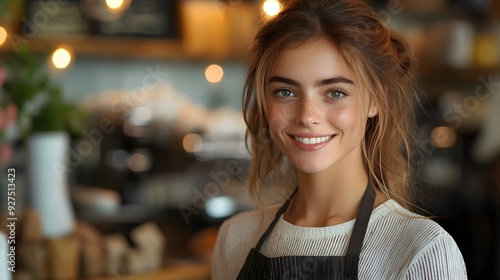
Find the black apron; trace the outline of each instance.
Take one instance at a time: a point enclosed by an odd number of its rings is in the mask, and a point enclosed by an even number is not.
[[[349,242],[346,256],[288,256],[269,258],[260,253],[261,247],[290,203],[291,198],[281,206],[274,219],[255,247],[250,252],[238,276],[237,280],[250,280],[254,279],[263,280],[279,279],[296,280],[312,279],[317,280],[327,279],[329,280],[344,279],[353,280],[358,279],[358,269],[359,257],[368,224],[374,204],[375,196],[375,192],[369,183],[362,198],[362,200]]]

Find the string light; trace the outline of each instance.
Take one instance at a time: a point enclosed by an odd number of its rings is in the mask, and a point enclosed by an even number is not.
[[[106,0],[106,3],[109,8],[113,10],[115,10],[119,9],[123,6],[124,2],[123,0]]]
[[[64,48],[59,48],[53,53],[52,58],[52,62],[55,67],[59,69],[63,69],[67,67],[70,63],[72,59],[70,52]]]
[[[274,16],[278,14],[281,10],[281,5],[279,1],[275,0],[266,0],[263,4],[263,9],[265,13],[269,16]]]

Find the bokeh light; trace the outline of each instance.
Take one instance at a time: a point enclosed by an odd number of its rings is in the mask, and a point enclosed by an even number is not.
[[[203,142],[203,140],[201,136],[197,134],[188,134],[184,136],[182,143],[184,150],[189,153],[193,153],[201,151]]]
[[[438,148],[447,148],[451,147],[455,145],[457,139],[457,135],[455,131],[451,128],[450,127],[438,126],[440,127],[435,127],[431,132],[431,139],[434,146]]]
[[[206,78],[208,82],[213,83],[217,83],[221,81],[223,77],[224,73],[222,67],[218,65],[214,64],[212,64],[206,68],[205,75]]]
[[[5,28],[0,26],[0,46],[2,46],[5,42],[7,40],[7,36],[8,36],[7,32]]]
[[[67,67],[70,63],[72,59],[70,52],[64,48],[60,48],[55,51],[54,52],[52,56],[52,62],[55,67],[59,69],[63,69]]]
[[[124,2],[123,0],[106,0],[106,3],[109,8],[114,10],[119,9],[123,6]]]
[[[146,149],[141,149],[132,153],[128,158],[128,165],[130,169],[131,170],[135,172],[143,172],[149,170],[151,166],[151,159],[149,153],[144,150]]]
[[[235,203],[234,198],[227,196],[219,196],[217,197],[212,197],[207,200],[205,207],[206,212],[209,217],[216,219],[225,218],[235,214],[237,208]]]
[[[281,5],[279,1],[275,0],[266,0],[263,5],[263,9],[265,13],[269,16],[274,16],[278,14],[281,10]]]

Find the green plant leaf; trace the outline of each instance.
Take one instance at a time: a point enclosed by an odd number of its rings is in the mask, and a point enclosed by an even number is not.
[[[8,79],[3,86],[3,92],[6,97],[4,101],[9,102],[13,102],[17,105],[19,112],[19,120],[23,119],[23,123],[26,123],[25,127],[29,130],[25,136],[30,132],[57,131],[66,131],[73,134],[81,134],[85,124],[86,116],[83,110],[77,106],[64,101],[62,91],[60,87],[52,83],[49,75],[38,57],[29,52],[26,46],[22,46],[13,58],[7,62]],[[41,106],[39,111],[34,115],[27,115],[30,113],[25,111],[26,105],[40,95],[44,95],[44,102]]]

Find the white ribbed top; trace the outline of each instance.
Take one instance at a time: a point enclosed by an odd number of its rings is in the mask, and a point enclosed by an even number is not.
[[[462,255],[452,237],[436,223],[430,219],[422,218],[405,209],[393,200],[389,200],[376,208],[372,213],[360,256],[359,279],[467,279],[465,266]],[[281,217],[260,252],[269,257],[275,257],[295,255],[306,256],[334,256],[345,255],[354,220],[337,225],[325,227],[301,227],[289,223]],[[250,249],[254,247],[261,236],[273,219],[278,207],[273,207],[257,211],[250,211],[239,214],[224,222],[220,229],[219,234],[213,256],[212,269],[212,279],[236,279]]]

